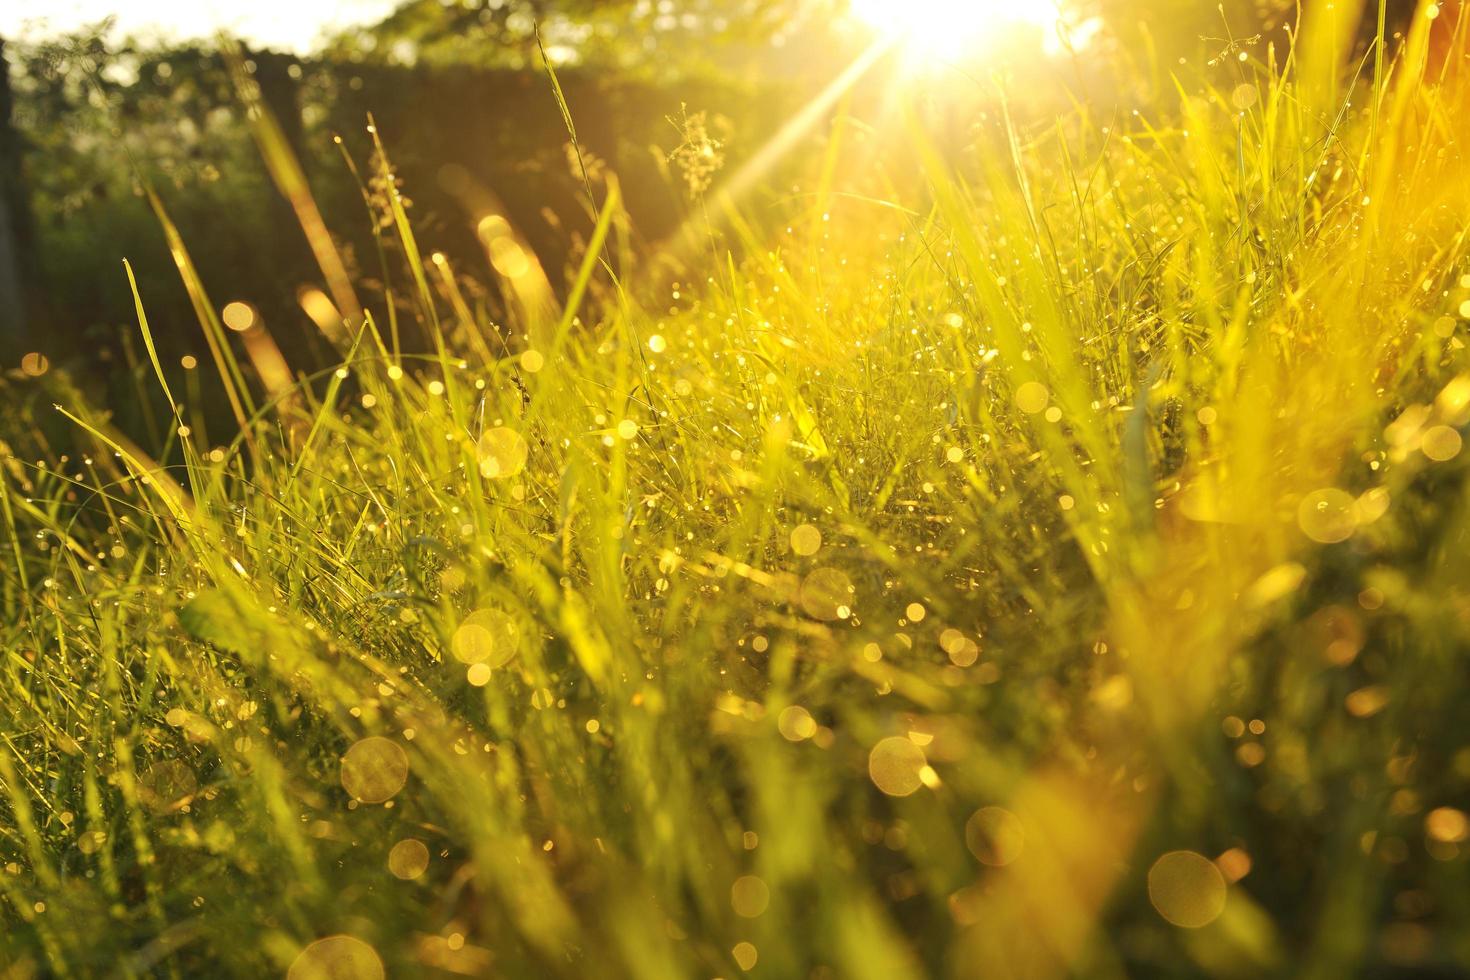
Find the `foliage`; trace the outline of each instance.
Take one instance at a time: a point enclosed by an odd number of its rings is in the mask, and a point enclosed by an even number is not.
[[[311,307],[340,367],[283,381],[276,339],[238,309],[220,318],[180,239],[171,247],[213,359],[182,373],[151,329],[139,290],[140,358],[167,400],[159,445],[138,445],[59,372],[5,382],[9,455],[0,471],[4,659],[0,894],[12,973],[197,975],[816,976],[1327,976],[1400,969],[1469,970],[1470,751],[1459,716],[1467,695],[1468,368],[1466,20],[1424,9],[1395,57],[1372,59],[1356,84],[1341,23],[1176,76],[1134,112],[1032,125],[991,109],[955,161],[914,112],[865,127],[839,111],[806,180],[769,227],[711,190],[676,286],[634,259],[616,177],[589,171],[593,223],[561,299],[490,320],[467,305],[449,262],[419,242],[381,142],[370,166],[398,267],[384,301],[364,304],[329,272]],[[57,401],[84,448],[62,455],[36,429],[43,403]],[[244,421],[226,437],[199,412],[204,387],[226,391]],[[288,146],[253,104],[253,131],[282,186]],[[514,293],[529,274],[505,244],[497,267]]]
[[[676,6],[639,0],[515,0],[506,3],[487,0],[407,0],[379,24],[344,32],[331,47],[332,54],[372,60],[473,64],[522,69],[540,64],[537,32],[557,55],[577,63],[642,77],[687,78],[708,68],[714,53],[728,70],[731,45],[743,49],[746,57],[758,50],[761,43],[799,28],[807,20],[835,10],[833,3],[794,4],[787,0],[687,0]]]
[[[132,314],[133,302],[116,270],[119,254],[132,257],[162,337],[180,348],[193,337],[192,314],[141,186],[151,182],[169,207],[205,277],[252,299],[267,321],[288,328],[282,345],[298,364],[319,365],[329,356],[295,328],[308,324],[297,303],[297,289],[316,272],[289,210],[272,191],[217,52],[189,46],[158,50],[82,36],[9,48],[16,54],[19,128],[29,144],[25,168],[31,206],[37,217],[37,292],[51,327],[39,341],[52,358],[97,371],[100,351],[121,357],[115,339]],[[381,278],[376,243],[362,217],[361,187],[343,160],[343,149],[362,160],[371,152],[367,116],[397,145],[396,168],[411,187],[414,218],[484,297],[493,316],[502,313],[476,231],[487,191],[516,230],[555,274],[570,259],[574,237],[591,231],[579,179],[566,165],[566,134],[543,74],[509,68],[423,62],[411,65],[331,53],[300,59],[252,51],[256,73],[351,266],[363,280]],[[683,78],[676,84],[643,76],[563,68],[565,93],[581,121],[585,148],[624,176],[625,197],[640,234],[656,240],[676,228],[687,212],[683,193],[648,163],[683,138],[667,121],[684,104],[746,137],[729,152],[735,161],[767,120],[789,111],[809,87],[793,75],[773,82]]]

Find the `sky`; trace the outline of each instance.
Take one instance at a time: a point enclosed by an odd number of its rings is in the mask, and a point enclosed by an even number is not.
[[[116,18],[118,32],[180,40],[209,37],[224,29],[250,44],[303,53],[309,50],[326,29],[379,20],[397,6],[397,0],[0,0],[0,37],[38,37],[65,32],[110,16]]]

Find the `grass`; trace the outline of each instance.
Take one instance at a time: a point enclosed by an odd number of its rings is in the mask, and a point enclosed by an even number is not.
[[[337,369],[294,379],[259,323],[236,336],[222,322],[176,235],[171,242],[218,371],[179,372],[138,320],[172,435],[154,447],[133,444],[59,374],[16,383],[0,485],[4,649],[0,775],[4,975],[413,976],[1339,976],[1470,972],[1467,556],[1469,370],[1465,28],[1419,15],[1405,43],[1342,82],[1342,27],[1313,7],[1298,43],[1192,76],[1140,112],[1099,122],[1084,111],[1026,135],[993,117],[961,163],[940,154],[917,121],[901,134],[922,187],[878,206],[873,186],[831,184],[836,135],[817,196],[799,199],[783,231],[729,220],[735,254],[705,251],[673,294],[640,284],[614,182],[589,183],[601,219],[564,307],[495,327],[470,310],[442,256],[423,257],[387,170],[367,177],[403,294],[361,306],[268,119],[256,120],[266,158],[324,259],[328,291],[307,298],[343,355]],[[54,450],[21,394],[39,389],[66,412],[75,449]],[[199,408],[204,387],[225,391],[239,431],[217,434]]]

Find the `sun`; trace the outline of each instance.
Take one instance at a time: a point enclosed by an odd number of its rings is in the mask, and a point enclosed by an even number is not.
[[[983,50],[1018,28],[1040,28],[1043,47],[1049,52],[1057,47],[1066,23],[1055,0],[850,0],[850,11],[854,16],[885,36],[902,43],[912,54],[948,60],[959,59]]]

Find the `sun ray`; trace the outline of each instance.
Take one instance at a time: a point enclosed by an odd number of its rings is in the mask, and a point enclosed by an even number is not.
[[[878,33],[899,43],[916,59],[958,60],[994,50],[1003,40],[1019,31],[1040,32],[1040,44],[1047,53],[1054,53],[1064,46],[1083,47],[1095,31],[1096,17],[1074,25],[1063,6],[1053,0],[910,0],[901,4],[888,0],[851,0],[850,13]]]

